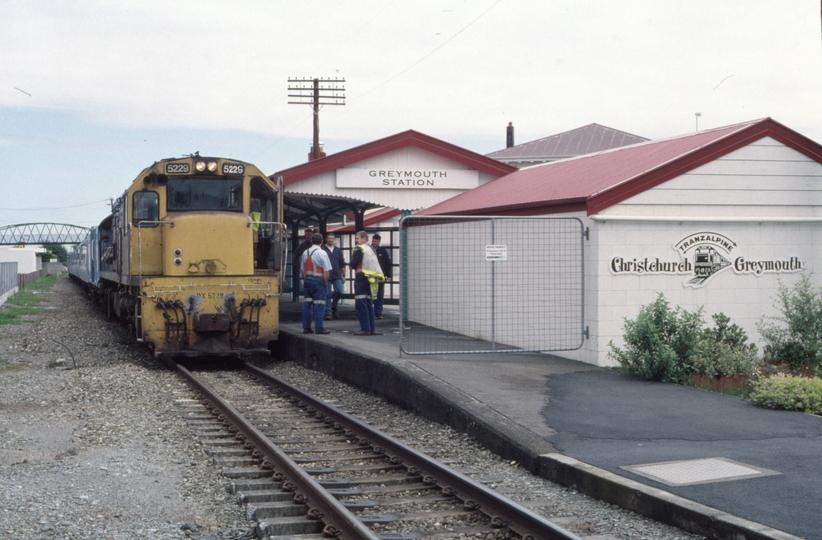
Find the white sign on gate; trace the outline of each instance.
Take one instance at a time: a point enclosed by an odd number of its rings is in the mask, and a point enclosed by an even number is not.
[[[486,261],[503,261],[507,260],[507,245],[486,245]]]

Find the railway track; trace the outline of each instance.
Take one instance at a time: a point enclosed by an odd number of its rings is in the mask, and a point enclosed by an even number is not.
[[[233,371],[203,371],[195,374],[179,364],[171,364],[197,392],[198,400],[185,405],[187,423],[196,430],[231,480],[239,502],[246,505],[247,518],[257,520],[257,536],[264,538],[318,538],[370,539],[461,538],[553,540],[581,540],[577,536],[505,498],[489,488],[335,408],[247,363]]]

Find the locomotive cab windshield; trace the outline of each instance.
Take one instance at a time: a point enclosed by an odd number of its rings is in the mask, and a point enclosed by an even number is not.
[[[167,206],[169,212],[190,211],[219,211],[242,212],[242,178],[212,178],[190,177],[173,177],[168,180],[167,191]]]

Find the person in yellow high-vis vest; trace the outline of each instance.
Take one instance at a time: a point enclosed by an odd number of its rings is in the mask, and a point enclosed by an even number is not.
[[[367,335],[377,335],[373,298],[376,294],[378,286],[384,279],[375,250],[368,244],[368,236],[366,232],[360,231],[355,234],[355,244],[349,264],[355,275],[354,283],[355,303],[355,308],[360,324],[361,330],[353,333],[358,336]]]

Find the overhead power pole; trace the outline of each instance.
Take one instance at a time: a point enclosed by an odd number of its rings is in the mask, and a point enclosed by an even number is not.
[[[292,104],[307,104],[312,105],[314,115],[313,120],[313,160],[320,157],[319,133],[319,110],[321,105],[345,105],[345,79],[302,78],[304,79],[289,78],[288,97],[297,99],[287,103]]]

